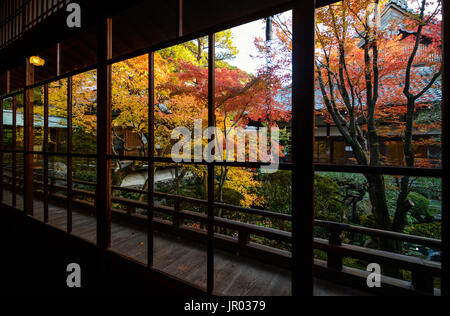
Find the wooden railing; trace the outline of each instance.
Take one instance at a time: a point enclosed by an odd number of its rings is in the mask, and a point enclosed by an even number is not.
[[[343,271],[343,258],[347,257],[359,259],[369,262],[407,270],[412,272],[412,284],[415,289],[421,292],[430,294],[434,294],[434,277],[441,277],[441,263],[425,260],[417,257],[409,256],[391,252],[352,245],[342,243],[342,232],[354,233],[389,240],[400,242],[407,242],[425,246],[436,249],[441,249],[441,240],[434,239],[394,232],[333,222],[319,220],[315,220],[315,225],[321,227],[326,228],[329,232],[329,236],[328,240],[317,238],[314,239],[314,248],[327,252],[327,267],[334,270]]]
[[[441,250],[441,241],[434,239],[394,232],[340,223],[319,220],[315,220],[315,225],[328,231],[328,239],[314,238],[314,249],[323,251],[327,253],[326,268],[331,271],[346,274],[343,262],[344,257],[354,258],[379,264],[382,266],[411,271],[412,279],[409,290],[427,294],[434,294],[434,277],[440,277],[441,271],[441,263],[378,249],[362,247],[343,243],[342,234],[346,232],[400,242],[406,242]],[[254,257],[258,259],[289,268],[291,264],[290,252],[259,244],[249,238],[253,235],[288,244],[292,243],[292,236],[291,232],[214,216],[214,226],[238,232],[236,237],[217,232],[215,236],[217,246],[223,249]],[[157,230],[172,233],[205,242],[206,238],[206,232],[202,225],[207,222],[207,214],[183,209],[182,204],[191,204],[206,208],[207,204],[205,200],[159,192],[155,192],[155,197],[171,200],[170,206],[155,203],[154,211],[162,214],[172,219],[154,217]],[[147,226],[147,217],[143,214],[139,214],[135,211],[140,208],[145,210],[149,207],[146,202],[114,196],[110,200],[123,206],[124,209],[112,208],[113,218],[135,222]],[[285,221],[291,221],[291,215],[215,202],[214,206],[225,210]],[[86,196],[95,201],[95,191],[73,188],[72,191],[74,204],[93,209],[94,203],[86,201]],[[67,196],[54,192],[67,190],[66,186],[55,183],[66,179],[58,177],[49,177],[48,193],[52,200],[64,200]],[[145,190],[112,186],[111,190],[141,194],[147,194]],[[73,179],[74,184],[86,185],[95,188],[96,183]],[[11,185],[11,176],[4,174],[4,185]],[[185,224],[185,220],[200,223],[200,228]],[[35,181],[36,185],[43,186],[43,181]],[[17,177],[18,185],[23,180]]]

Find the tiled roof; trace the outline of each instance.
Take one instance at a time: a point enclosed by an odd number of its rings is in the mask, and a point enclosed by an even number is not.
[[[53,116],[49,116],[49,120],[48,124],[49,128],[67,128],[67,122],[66,118],[59,117]],[[3,125],[7,126],[11,126],[13,122],[13,110],[3,110]],[[42,116],[35,114],[33,122],[35,127],[43,127],[44,120]],[[23,113],[17,111],[16,116],[16,126],[24,126],[24,122]]]
[[[432,87],[428,89],[426,93],[417,100],[417,103],[430,104],[437,103],[442,101],[442,81],[440,76],[435,82]],[[412,81],[412,88],[417,87],[417,88],[424,87],[427,85],[434,73],[434,71],[431,67],[425,66],[416,68],[416,74],[424,79],[419,83],[417,79]],[[380,84],[379,93],[378,105],[390,105],[388,100],[391,100],[392,94],[397,92],[403,95],[400,88],[393,89],[386,85],[383,85],[383,79]],[[324,109],[325,107],[320,89],[316,89],[316,109]],[[393,78],[400,84],[404,84],[404,74],[393,73],[389,76],[390,82]],[[335,95],[339,100],[342,99],[336,87]],[[406,103],[406,96],[405,98],[405,105]]]
[[[387,5],[392,4],[394,4],[400,7],[405,10],[409,10],[409,7],[406,1],[407,0],[390,0],[387,4]]]

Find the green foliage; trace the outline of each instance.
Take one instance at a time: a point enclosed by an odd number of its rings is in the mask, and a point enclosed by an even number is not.
[[[377,226],[374,215],[372,214],[368,214],[360,216],[360,222],[363,226],[371,228],[377,228]]]
[[[203,37],[193,40],[161,50],[158,53],[164,58],[181,59],[185,61],[191,62],[203,67],[206,67],[208,63],[208,37]],[[216,50],[216,66],[220,68],[225,67],[230,68],[229,64],[225,61],[235,58],[238,52],[237,48],[233,42],[233,35],[230,29],[215,34]]]
[[[360,222],[363,226],[371,228],[378,228],[375,218],[376,217],[372,214],[366,214],[361,216],[360,217]],[[394,218],[393,216],[390,216],[390,222],[392,223]]]
[[[416,121],[417,124],[431,124],[442,121],[442,111],[441,104],[442,103],[438,102],[433,104],[433,106],[428,107],[424,109],[424,108],[420,109],[417,114]]]
[[[73,131],[72,140],[73,138],[73,145],[72,147],[74,152],[81,153],[95,153],[97,148],[95,147],[97,146],[96,139],[96,135],[94,135],[90,133],[85,129],[81,128],[74,128]]]
[[[329,173],[324,173],[323,175],[333,180],[340,185],[347,185],[351,184],[355,187],[359,186],[363,186],[365,185],[367,181],[365,177],[361,174],[346,173],[332,172],[327,172]]]
[[[264,197],[264,208],[271,211],[275,212],[291,214],[291,195],[292,179],[290,171],[281,170],[277,172],[270,174],[261,174],[261,178],[262,184],[259,190],[259,194]]]
[[[324,261],[328,260],[327,259],[327,253],[324,251],[316,249],[314,249],[314,258],[317,259]]]
[[[410,192],[408,196],[408,199],[414,203],[414,206],[409,211],[412,217],[414,217],[417,221],[421,223],[426,222],[432,220],[432,216],[429,212],[429,205],[430,203],[428,199],[422,195],[418,193],[414,192]]]
[[[83,166],[76,166],[74,163],[73,168],[73,178],[80,180],[89,182],[96,183],[96,179],[97,175],[95,170],[93,170],[90,168],[86,168]]]
[[[399,188],[394,177],[388,176],[384,177],[386,189],[385,193],[386,195],[386,201],[390,216],[394,216],[396,211],[397,205],[397,201],[399,194]]]
[[[332,179],[327,177],[316,174],[314,180],[315,195],[314,196],[314,211],[316,219],[321,219],[340,222],[342,221],[343,204],[340,201],[340,195],[338,183]]]
[[[280,145],[282,149],[282,154],[283,152],[284,157],[280,157],[281,159],[286,160],[287,156],[292,152],[291,145],[291,132],[288,128],[284,127],[286,128],[281,128],[279,132]]]
[[[434,222],[430,223],[424,223],[413,225],[407,228],[406,231],[408,233],[414,235],[425,237],[438,239],[442,239],[442,227],[441,222]]]
[[[442,180],[438,178],[416,178],[413,184],[413,191],[417,192],[426,197],[429,199],[434,199],[439,200],[441,199],[442,185]]]

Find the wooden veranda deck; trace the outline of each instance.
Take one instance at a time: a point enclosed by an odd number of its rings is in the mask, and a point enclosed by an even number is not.
[[[215,294],[220,295],[245,296],[283,296],[291,294],[290,270],[285,269],[216,249],[215,254]],[[201,287],[206,287],[206,246],[171,235],[155,232],[154,239],[154,268],[179,279]],[[147,264],[147,233],[145,227],[121,221],[112,221],[111,228],[112,243],[111,249],[118,254],[128,257],[143,264]],[[96,243],[96,218],[73,208],[72,221],[74,235],[91,242]],[[366,295],[366,293],[328,282],[315,279],[314,295]],[[62,207],[50,203],[48,224],[64,231],[67,227],[67,211]],[[34,204],[34,218],[40,221],[44,221],[44,211],[42,201],[36,200]],[[4,191],[4,204],[12,205],[12,197],[9,191]],[[24,205],[21,195],[17,194],[17,208],[21,209]]]

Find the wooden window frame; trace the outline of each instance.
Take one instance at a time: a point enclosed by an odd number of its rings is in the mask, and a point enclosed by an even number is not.
[[[43,155],[45,161],[44,176],[44,222],[48,223],[48,156],[66,156],[69,166],[67,174],[68,202],[67,232],[72,233],[72,208],[71,204],[72,190],[71,162],[73,157],[97,158],[96,210],[97,208],[97,246],[100,251],[107,251],[111,245],[111,159],[147,160],[149,166],[148,175],[150,180],[154,179],[154,162],[173,162],[168,158],[154,157],[154,128],[149,128],[151,146],[146,157],[111,156],[111,64],[147,53],[149,57],[149,127],[154,123],[154,51],[166,47],[168,43],[162,44],[112,59],[112,19],[105,14],[98,18],[98,64],[60,76],[35,84],[32,79],[33,66],[26,62],[23,90],[12,93],[7,89],[6,94],[0,98],[0,105],[3,111],[3,99],[24,94],[24,150],[10,150],[0,149],[0,164],[3,164],[3,153],[24,154],[24,208],[26,214],[33,215],[32,203],[33,189],[33,154]],[[292,170],[292,196],[301,196],[305,199],[292,199],[292,295],[313,294],[313,212],[314,176],[315,172],[325,171],[430,177],[442,178],[442,209],[447,210],[450,204],[450,148],[443,146],[442,168],[435,169],[353,165],[341,166],[330,164],[314,164],[314,22],[315,8],[338,1],[332,0],[312,1],[293,1],[290,7],[293,11],[293,89],[292,125],[299,127],[293,129],[292,140],[293,144],[292,163],[280,163],[280,169]],[[71,149],[72,137],[71,114],[72,76],[97,68],[97,153],[88,155],[72,153]],[[48,153],[48,83],[68,78],[68,109],[67,153]],[[203,163],[197,163],[208,166],[208,201],[207,285],[206,292],[210,294],[214,293],[214,216],[214,167],[222,165],[237,167],[261,167],[261,163]],[[32,147],[33,115],[29,92],[32,88],[44,85],[44,106],[45,110],[44,147],[43,152],[35,152]],[[450,143],[450,111],[448,91],[450,84],[450,71],[448,66],[450,58],[450,49],[443,48],[443,121],[442,140],[444,144]],[[442,226],[442,295],[450,295],[449,281],[450,241],[450,213],[443,211]],[[148,267],[153,268],[153,236],[154,228],[152,207],[154,199],[154,182],[149,180],[148,193]],[[178,9],[177,41],[169,43],[172,45],[202,36],[208,36],[210,41],[214,40],[214,33],[220,30],[212,30],[197,34],[183,35],[182,0]],[[212,112],[214,101],[214,46],[210,49],[209,76],[208,120],[210,125],[215,121]],[[446,17],[450,16],[450,3],[443,1],[444,30],[444,42],[448,42],[450,31],[450,24]],[[0,116],[0,142],[3,142],[3,112]],[[3,197],[3,179],[0,183],[0,203]],[[263,17],[278,12],[263,12]],[[7,87],[10,86],[9,76],[7,76]],[[0,179],[3,175],[3,169],[0,169]],[[310,212],[298,212],[308,208]],[[227,28],[237,25],[233,22]],[[301,183],[293,180],[303,179]],[[15,135],[16,126],[12,127]],[[59,58],[57,68],[60,69]]]

